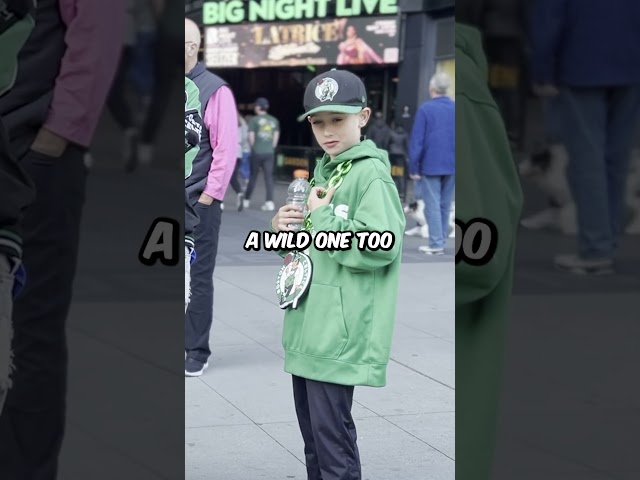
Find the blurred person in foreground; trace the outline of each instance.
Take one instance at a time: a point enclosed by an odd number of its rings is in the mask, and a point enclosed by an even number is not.
[[[124,0],[38,0],[35,12],[35,26],[18,57],[18,74],[13,88],[0,98],[0,115],[7,130],[11,149],[22,166],[35,184],[36,201],[27,209],[21,222],[23,261],[29,278],[13,309],[13,345],[15,369],[4,409],[0,417],[0,479],[53,479],[57,476],[58,458],[65,431],[67,381],[67,360],[66,321],[70,306],[78,252],[81,216],[85,195],[86,169],[82,158],[91,142],[115,73],[124,39]]]
[[[522,205],[522,194],[503,120],[487,85],[488,65],[482,48],[481,33],[474,27],[480,23],[482,5],[472,0],[459,0],[456,5],[456,158],[457,222],[467,223],[476,218],[492,224],[497,234],[495,253],[479,265],[461,259],[456,265],[456,480],[490,480],[496,439],[498,407],[507,324],[512,287],[517,228]],[[464,241],[463,237],[459,231],[456,235],[457,247]]]
[[[24,280],[24,269],[22,265],[22,237],[20,233],[20,224],[24,210],[34,201],[34,187],[27,174],[16,161],[10,147],[9,140],[0,116],[0,298],[0,412],[1,414],[11,382],[11,375],[13,368],[11,345],[13,337],[12,316],[13,300],[20,283]],[[17,60],[19,51],[23,47],[35,24],[34,16],[35,8],[30,0],[15,0],[9,3],[0,0],[0,64],[0,97],[9,91],[14,83],[18,67]]]
[[[156,26],[154,34],[155,42],[152,52],[153,58],[153,92],[143,124],[140,129],[139,140],[136,157],[136,165],[147,166],[151,164],[154,156],[154,143],[164,118],[165,111],[174,88],[179,86],[179,77],[181,69],[179,46],[184,33],[180,26],[179,18],[184,17],[184,7],[180,2],[173,0],[150,0],[156,20]],[[136,166],[129,165],[129,171]]]
[[[423,104],[416,113],[410,141],[409,172],[410,178],[420,185],[419,190],[424,202],[424,212],[427,222],[429,234],[429,245],[419,246],[419,251],[428,255],[443,255],[449,227],[449,216],[455,190],[455,113],[455,103],[447,94],[451,84],[451,79],[448,74],[442,72],[434,75],[429,84],[429,91],[431,99]]]
[[[595,0],[588,2],[577,0],[535,0],[532,12],[531,34],[534,90],[541,96],[558,96],[557,110],[561,120],[561,136],[569,155],[567,178],[576,207],[578,231],[577,253],[557,255],[554,260],[555,267],[572,273],[597,275],[612,273],[625,213],[625,195],[633,138],[640,110],[640,43],[640,3],[636,0]]]
[[[233,93],[224,80],[207,70],[202,62],[197,60],[201,42],[199,27],[189,19],[185,19],[184,44],[184,66],[185,76],[194,83],[199,92],[202,120],[202,131],[200,144],[192,164],[192,174],[184,180],[189,202],[193,205],[200,220],[194,232],[194,240],[197,250],[197,257],[191,269],[191,296],[185,319],[185,376],[191,377],[200,376],[208,366],[208,360],[211,354],[209,340],[213,317],[213,306],[214,294],[213,275],[215,267],[222,213],[222,203],[236,164],[238,146],[237,109]]]

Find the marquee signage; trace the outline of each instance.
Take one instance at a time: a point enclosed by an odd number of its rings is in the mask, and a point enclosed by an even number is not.
[[[394,15],[398,13],[397,0],[253,0],[247,1],[237,0],[206,1],[202,6],[203,25],[230,24],[245,22],[283,21],[326,18],[334,6],[336,10],[330,15],[337,17],[350,17],[366,15]]]
[[[250,24],[214,26],[205,27],[205,65],[210,68],[248,68],[282,66],[321,65],[392,64],[399,62],[399,48],[398,19],[394,16],[379,17],[337,18],[326,20],[314,20],[303,22],[256,23]]]

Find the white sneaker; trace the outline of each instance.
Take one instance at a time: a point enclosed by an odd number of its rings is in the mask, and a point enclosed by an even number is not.
[[[250,200],[245,199],[242,201],[243,209],[247,209],[250,208]]]
[[[561,270],[576,274],[604,275],[614,273],[613,264],[613,260],[609,258],[597,259],[583,259],[574,254],[563,254],[555,256],[554,261],[555,267]]]
[[[549,227],[557,224],[558,214],[559,210],[556,208],[550,207],[552,208],[547,208],[535,214],[533,214],[522,219],[519,223],[524,227],[533,230],[537,230]]]
[[[443,255],[444,253],[444,249],[442,248],[432,248],[428,246],[420,246],[418,250],[422,253],[424,253],[430,255]]]
[[[274,211],[275,209],[275,207],[274,202],[271,201],[267,201],[261,208],[262,211]]]
[[[421,235],[422,226],[418,225],[414,227],[406,231],[405,230],[405,235],[410,236],[414,236]]]

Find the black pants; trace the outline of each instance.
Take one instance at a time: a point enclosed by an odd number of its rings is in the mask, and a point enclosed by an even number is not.
[[[119,126],[123,131],[132,128],[134,124],[130,106],[127,97],[128,93],[127,89],[129,68],[132,56],[132,47],[125,47],[122,52],[117,71],[108,96],[107,102],[107,106],[110,112]]]
[[[199,221],[198,215],[195,208],[195,203],[189,200],[189,197],[185,188],[185,225],[184,229],[185,231],[185,235],[192,236],[192,239],[196,226],[198,225]]]
[[[242,192],[242,188],[239,182],[238,176],[242,160],[241,158],[238,158],[235,165],[234,170],[231,177],[230,184],[230,185],[236,194],[240,193]]]
[[[60,158],[53,158],[30,151],[20,162],[36,185],[36,201],[25,213],[23,224],[24,242],[24,263],[28,276],[25,288],[14,304],[14,358],[16,369],[5,407],[0,418],[0,479],[29,479],[48,480],[56,478],[57,462],[64,434],[67,384],[67,347],[65,326],[72,295],[72,286],[76,268],[81,216],[85,195],[86,171],[83,161],[83,150],[70,145]]]
[[[218,247],[218,242],[222,211],[220,201],[214,200],[212,205],[196,204],[195,210],[199,217],[199,223],[195,229],[196,260],[191,269],[191,299],[185,319],[185,350],[188,357],[206,363],[211,353],[209,346],[209,336],[213,318],[213,298],[214,292],[213,277]]]
[[[142,143],[151,144],[155,140],[157,132],[162,122],[171,92],[179,77],[177,72],[184,69],[182,62],[183,55],[179,49],[180,41],[164,33],[160,32],[157,38],[156,44],[154,48],[154,74],[155,84],[151,103],[142,129],[141,138]]]
[[[266,201],[273,201],[273,191],[274,187],[273,172],[275,160],[274,154],[251,154],[250,161],[251,170],[250,173],[250,179],[245,193],[245,197],[248,201],[250,199],[258,177],[260,170],[264,168],[264,175],[266,191]]]
[[[356,430],[351,413],[354,387],[315,381],[299,377],[292,375],[294,399],[298,421],[305,445],[304,449],[308,480],[361,480],[361,469]]]

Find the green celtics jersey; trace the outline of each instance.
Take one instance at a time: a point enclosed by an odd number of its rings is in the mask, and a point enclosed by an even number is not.
[[[199,145],[202,129],[202,125],[201,104],[199,98],[199,90],[193,81],[185,77],[185,179],[191,175],[193,166],[193,162],[199,150]]]
[[[0,0],[0,96],[7,92],[13,85],[17,72],[17,57],[20,50],[26,41],[34,26],[34,17],[30,14],[20,16],[12,11],[5,0]],[[24,2],[25,6],[30,2]]]

